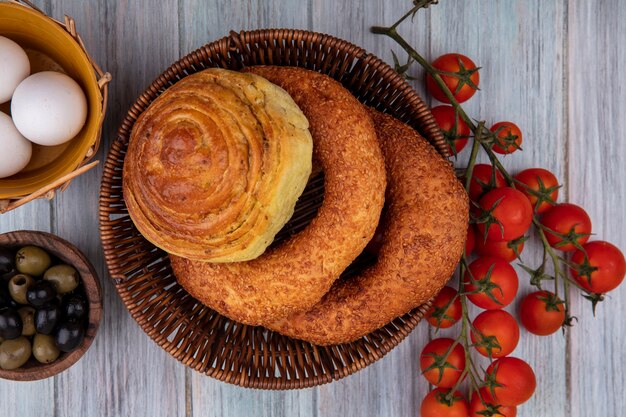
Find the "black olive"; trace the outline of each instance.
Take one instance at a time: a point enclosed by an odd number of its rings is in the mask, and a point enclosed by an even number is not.
[[[78,348],[83,342],[85,330],[83,324],[74,320],[70,320],[60,325],[55,335],[55,343],[60,350],[64,352],[70,352]]]
[[[39,307],[45,305],[49,303],[56,298],[57,294],[56,288],[52,282],[44,280],[42,280],[30,286],[26,294],[26,297],[29,304],[35,307]]]
[[[0,308],[7,307],[11,307],[15,308],[19,306],[18,305],[13,299],[11,296],[6,283],[0,283]]]
[[[78,321],[83,320],[87,315],[87,304],[85,300],[82,296],[78,295],[72,295],[65,298],[62,307],[63,317],[66,319],[74,319]]]
[[[16,309],[9,307],[5,307],[0,310],[0,338],[7,339],[15,339],[21,336],[23,326],[21,317]]]
[[[60,309],[58,305],[54,304],[50,304],[45,306],[44,306],[37,309],[35,315],[35,327],[37,332],[43,334],[47,335],[51,335],[54,331],[60,319],[61,315]]]
[[[12,269],[12,270],[6,273],[0,275],[0,285],[7,285],[7,284],[11,279],[14,276],[20,273],[16,270],[18,269]]]
[[[11,250],[7,248],[0,248],[0,275],[4,275],[10,272],[15,269],[15,253]]]

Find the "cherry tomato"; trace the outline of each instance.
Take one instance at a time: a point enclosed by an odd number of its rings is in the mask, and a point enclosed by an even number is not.
[[[517,322],[513,316],[507,312],[502,310],[486,310],[477,316],[473,322],[473,328],[471,332],[471,339],[474,344],[477,351],[484,356],[489,357],[489,350],[491,350],[491,357],[498,358],[509,355],[516,347],[519,341],[520,331]]]
[[[448,144],[449,153],[456,155],[467,145],[471,131],[468,125],[456,114],[455,110],[452,106],[440,105],[431,109],[432,114],[440,128]]]
[[[527,363],[520,359],[513,357],[504,357],[496,360],[487,368],[486,375],[487,387],[494,401],[505,406],[516,406],[522,404],[532,397],[536,387],[536,380],[535,375],[532,369]]]
[[[427,322],[435,327],[442,328],[448,328],[455,324],[462,317],[462,309],[461,300],[456,289],[448,286],[445,286],[434,299],[432,306],[426,315]]]
[[[469,192],[470,199],[473,201],[478,201],[483,194],[494,188],[500,188],[506,186],[506,181],[500,172],[492,167],[492,165],[486,164],[476,164],[473,169],[472,174],[472,179],[470,183]],[[493,178],[493,188],[489,186],[492,182]]]
[[[554,174],[547,170],[542,168],[532,168],[521,171],[513,178],[523,185],[517,188],[524,193],[538,214],[544,213],[546,211],[556,203],[558,195],[559,187],[558,181]],[[538,207],[537,206],[541,195],[543,196]],[[553,200],[551,203],[549,199]]]
[[[567,203],[563,203],[555,206],[546,211],[541,220],[541,224],[546,228],[545,233],[546,238],[549,244],[556,249],[563,251],[572,251],[576,249],[576,246],[570,242],[574,241],[581,245],[585,244],[588,240],[592,229],[591,221],[588,215],[584,209],[576,205]],[[562,235],[566,235],[569,241],[564,240]]]
[[[585,244],[583,247],[584,251],[577,250],[573,255],[571,259],[573,263],[578,265],[578,270],[575,268],[571,268],[571,273],[573,277],[582,287],[591,292],[596,293],[605,293],[614,289],[621,284],[626,273],[626,262],[623,254],[616,246],[604,241],[594,241]],[[585,262],[585,252],[587,256],[587,260]]]
[[[463,396],[459,391],[454,391],[453,395],[451,395],[449,399],[447,398],[451,390],[449,389],[436,388],[432,391],[423,399],[420,410],[420,417],[467,417],[469,413],[469,408],[467,402]]]
[[[477,239],[475,247],[476,253],[480,256],[493,256],[504,260],[510,263],[516,259],[523,251],[525,238],[522,237],[512,241],[494,241],[481,239]]]
[[[477,225],[480,232],[479,239],[484,238],[485,234],[485,230],[487,230],[487,239],[494,241],[509,241],[521,237],[529,228],[532,222],[533,211],[529,201],[520,191],[510,187],[493,189],[480,198],[479,205],[486,212],[490,212],[492,219],[492,223],[486,222]]]
[[[446,72],[451,74],[440,74],[445,84],[452,93],[457,102],[461,103],[466,101],[473,96],[478,88],[479,82],[479,74],[478,69],[472,60],[465,56],[457,53],[451,53],[440,56],[432,62],[432,66],[436,69],[442,72]],[[450,104],[450,102],[433,78],[427,73],[426,80],[427,91],[436,99],[441,102]]]
[[[464,288],[466,292],[480,291],[476,293],[468,294],[467,297],[475,305],[484,309],[500,309],[506,306],[512,302],[518,290],[518,279],[517,274],[510,264],[498,258],[490,257],[480,257],[470,264],[464,276]],[[470,280],[473,276],[474,283]]]
[[[475,245],[475,232],[473,226],[470,225],[468,228],[466,241],[465,248],[465,255],[468,256],[471,254],[474,249]]]
[[[493,399],[486,388],[484,387],[480,389],[480,396],[475,393],[472,395],[470,405],[470,417],[484,417],[488,415],[495,417],[517,417],[517,410],[515,406],[508,406],[498,405]],[[490,413],[485,413],[486,410]]]
[[[520,312],[520,320],[524,327],[532,334],[544,336],[552,334],[559,330],[565,321],[566,316],[563,302],[555,294],[548,291],[537,291],[526,296],[521,303]]]
[[[511,122],[498,122],[490,128],[491,132],[497,132],[497,138],[493,147],[493,151],[500,154],[509,154],[514,152],[519,149],[522,142],[522,133],[519,127],[515,124]]]
[[[465,350],[459,342],[450,350],[451,346],[455,343],[453,339],[447,338],[439,338],[431,341],[423,348],[420,358],[420,367],[424,377],[433,385],[444,388],[452,388],[459,380],[465,367]]]

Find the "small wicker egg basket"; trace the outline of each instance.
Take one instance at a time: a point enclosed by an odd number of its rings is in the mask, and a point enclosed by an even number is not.
[[[171,269],[167,254],[143,238],[129,217],[122,195],[122,170],[130,133],[136,120],[155,98],[185,76],[210,67],[236,69],[257,64],[296,66],[319,71],[339,81],[363,103],[393,115],[417,129],[446,157],[448,149],[436,123],[426,105],[404,79],[377,57],[350,43],[327,35],[299,30],[259,30],[236,33],[204,46],[176,62],[154,81],[132,106],[118,131],[105,164],[100,196],[100,230],[107,264],[120,296],[131,314],[143,329],[156,343],[181,362],[197,371],[226,382],[246,387],[265,389],[298,389],[327,383],[353,373],[381,358],[407,336],[422,318],[430,304],[425,304],[353,343],[324,347],[289,338],[260,327],[253,327],[234,322],[199,303],[177,283]],[[293,218],[277,236],[279,241],[301,230],[314,216],[323,199],[323,178],[321,173],[310,181],[296,208]],[[343,275],[362,269],[368,260],[361,256]]]
[[[86,95],[89,109],[86,124],[78,135],[71,141],[59,146],[49,147],[34,145],[31,161],[25,169],[11,177],[0,179],[0,214],[16,208],[37,198],[53,198],[57,190],[64,190],[72,179],[94,167],[98,162],[89,162],[95,155],[99,146],[102,125],[106,110],[108,95],[108,84],[111,80],[110,74],[104,72],[90,56],[76,30],[75,21],[67,15],[62,23],[49,17],[27,0],[21,0],[21,3],[16,1],[0,2],[0,35],[10,38],[25,48],[30,60],[33,72],[48,70],[64,71],[81,85]],[[9,112],[9,105],[2,104],[0,111]]]

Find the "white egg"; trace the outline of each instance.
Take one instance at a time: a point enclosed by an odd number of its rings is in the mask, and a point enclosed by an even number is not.
[[[84,125],[87,117],[87,100],[81,88],[72,78],[57,72],[47,71],[34,74],[24,80],[16,89],[11,104],[11,112],[15,125],[22,135],[32,142],[45,146],[52,146],[64,143],[75,137],[80,131]]]
[[[18,85],[30,74],[30,63],[24,50],[15,42],[5,37],[0,36],[0,104],[9,101]]]
[[[0,111],[0,178],[4,178],[15,174],[25,168],[30,160],[32,153],[32,143],[22,136],[15,126],[11,118]]]

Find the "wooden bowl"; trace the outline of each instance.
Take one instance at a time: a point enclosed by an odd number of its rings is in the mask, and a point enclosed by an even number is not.
[[[80,275],[84,288],[89,307],[88,323],[83,344],[76,350],[69,353],[62,353],[57,360],[49,364],[41,364],[31,357],[25,365],[15,370],[6,370],[0,369],[0,378],[18,381],[31,381],[45,379],[58,374],[69,368],[81,358],[92,344],[98,329],[102,314],[102,300],[100,283],[94,268],[88,259],[72,244],[50,233],[35,231],[15,231],[0,235],[0,246],[18,248],[28,245],[34,245],[40,247],[59,260],[76,268]]]
[[[384,356],[409,334],[430,307],[427,303],[354,342],[332,346],[320,346],[287,337],[260,327],[247,326],[230,320],[198,302],[178,284],[173,274],[167,254],[147,241],[136,228],[128,215],[122,192],[122,171],[130,133],[137,119],[155,99],[169,87],[188,75],[210,67],[219,67],[237,70],[245,66],[264,64],[302,67],[326,74],[340,82],[363,103],[394,116],[414,127],[436,147],[443,157],[448,156],[445,141],[430,111],[410,85],[387,64],[355,45],[328,35],[298,30],[275,30],[271,29],[236,33],[206,45],[184,57],[162,73],[136,101],[123,121],[107,158],[100,193],[100,227],[106,262],[119,294],[132,316],[152,339],[175,358],[197,371],[226,382],[246,387],[266,389],[292,389],[309,387],[333,381],[360,370]],[[312,178],[297,205],[293,218],[277,236],[279,240],[299,231],[314,217],[323,200],[323,181],[321,174]],[[343,275],[362,270],[369,260],[361,255]]]
[[[15,175],[0,179],[0,213],[10,210],[35,198],[42,197],[52,198],[56,189],[63,188],[74,177],[85,171],[82,167],[94,157],[99,145],[102,124],[105,114],[108,91],[107,85],[111,78],[109,74],[103,72],[87,53],[77,32],[75,22],[67,16],[65,23],[57,22],[38,10],[15,2],[0,2],[0,35],[13,40],[26,50],[30,60],[32,73],[48,70],[64,72],[76,81],[82,88],[88,101],[88,116],[84,127],[75,138],[65,144],[49,147],[34,145],[32,158],[27,167]],[[9,114],[10,105],[6,103],[0,106],[0,110]]]

